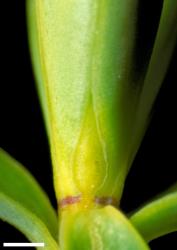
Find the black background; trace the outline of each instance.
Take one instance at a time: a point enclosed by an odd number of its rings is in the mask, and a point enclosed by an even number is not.
[[[21,0],[15,0],[11,1],[1,1],[0,29],[1,53],[0,59],[1,63],[0,86],[0,146],[28,168],[51,198],[52,203],[56,209],[56,203],[52,183],[52,173],[48,145],[34,82],[34,79],[31,67],[27,41],[27,37],[25,13],[25,1]],[[127,179],[121,205],[121,207],[125,212],[129,212],[141,204],[166,188],[177,180],[176,169],[176,120],[176,88],[177,74],[176,70],[177,54],[175,50],[174,56],[162,88],[155,104],[154,113],[151,123]],[[0,244],[5,241],[8,242],[14,242],[27,241],[23,235],[4,222],[0,222]],[[167,249],[177,249],[177,234],[173,233],[164,237],[154,240],[151,244],[152,249],[156,250],[161,249],[162,246],[167,245]]]

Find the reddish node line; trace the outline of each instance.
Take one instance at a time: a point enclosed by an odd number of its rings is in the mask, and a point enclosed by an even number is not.
[[[60,208],[61,207],[62,208],[67,206],[70,205],[80,202],[81,198],[81,196],[79,195],[77,196],[68,196],[60,200],[58,204]]]
[[[80,202],[81,200],[81,195],[77,195],[79,196],[68,196],[60,200],[59,200],[58,204],[60,208],[63,208],[69,205],[75,204]],[[118,202],[117,199],[116,199],[112,197],[95,197],[94,199],[94,203],[99,204],[104,206],[106,205],[110,205],[117,206]]]
[[[95,201],[96,204],[106,205],[110,205],[117,206],[118,204],[118,200],[112,197],[95,197],[94,201]]]

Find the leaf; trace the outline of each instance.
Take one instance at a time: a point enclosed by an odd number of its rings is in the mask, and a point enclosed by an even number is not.
[[[4,151],[0,148],[0,192],[4,192],[3,193],[19,203],[40,218],[46,225],[54,238],[57,239],[58,233],[57,217],[54,210],[51,205],[49,200],[47,196],[36,181],[28,171],[20,164]]]
[[[144,134],[149,120],[149,113],[152,108],[153,103],[165,75],[176,40],[176,28],[169,44],[169,34],[168,30],[175,27],[176,7],[171,11],[170,1],[164,1],[164,7],[151,59],[149,55],[153,43],[147,46],[149,40],[149,36],[146,42],[142,44],[140,51],[138,51],[138,43],[139,14],[140,0],[112,0],[108,1],[94,0],[61,1],[54,0],[50,4],[48,0],[32,1],[32,15],[29,19],[32,28],[30,33],[34,55],[36,59],[42,79],[39,84],[45,96],[43,100],[48,106],[48,120],[50,124],[50,137],[51,151],[53,163],[55,188],[57,199],[62,199],[68,196],[77,196],[81,194],[86,197],[92,199],[92,196],[117,198],[118,203],[121,197],[124,183],[127,173]],[[164,60],[160,59],[164,46],[168,48],[164,55]],[[163,73],[158,69],[160,63]],[[138,64],[139,58],[142,63]]]
[[[140,208],[130,216],[130,220],[132,223],[148,242],[154,239],[169,233],[172,232],[177,231],[177,185],[173,185],[172,187],[152,201]]]
[[[102,208],[90,209],[80,210],[82,211],[68,209],[62,212],[61,211],[60,233],[60,242],[62,250],[127,250],[148,250],[149,248],[141,237],[135,229],[130,223],[124,216],[121,212],[110,206]]]
[[[31,57],[34,73],[35,73],[36,83],[43,113],[45,121],[45,124],[48,136],[50,132],[49,113],[47,102],[47,95],[46,90],[44,87],[44,67],[42,67],[42,65],[40,57],[40,51],[38,34],[37,29],[37,25],[35,15],[36,17],[35,4],[35,0],[28,0],[26,1],[27,17],[27,21],[28,35],[29,45]]]
[[[44,242],[45,244],[44,250],[59,250],[59,248],[57,244],[51,235],[44,223],[36,216],[17,202],[12,199],[6,195],[0,192],[0,218],[5,221],[9,223],[18,229],[32,242]],[[39,249],[41,249],[40,246]]]
[[[177,1],[171,0],[163,0],[163,7],[159,26],[157,34],[156,39],[152,53],[148,68],[141,93],[141,97],[138,105],[139,109],[137,112],[136,124],[135,129],[133,136],[133,143],[131,159],[131,162],[135,155],[137,151],[140,143],[151,118],[151,110],[157,95],[165,77],[177,40]]]
[[[140,1],[124,0],[113,0],[109,1],[91,0],[86,1],[80,0],[76,2],[70,1],[61,1],[53,0],[51,4],[45,0],[32,1],[33,15],[28,19],[29,23],[32,49],[42,76],[42,81],[38,84],[43,84],[42,91],[46,96],[43,100],[47,101],[50,126],[50,140],[54,171],[55,188],[57,197],[61,199],[69,195],[78,195],[82,193],[91,194],[95,193],[99,196],[109,196],[110,193],[120,199],[124,182],[128,167],[127,160],[130,150],[129,139],[132,135],[134,119],[139,94],[140,84],[135,84],[134,62],[136,42],[137,22],[137,11]],[[141,77],[137,77],[139,82]]]

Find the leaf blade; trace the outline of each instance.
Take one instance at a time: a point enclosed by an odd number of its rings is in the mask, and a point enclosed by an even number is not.
[[[177,40],[177,2],[170,0],[164,0],[163,3],[163,7],[160,21],[154,46],[148,68],[144,82],[139,103],[139,110],[137,111],[136,124],[134,134],[134,140],[132,150],[132,154],[130,158],[131,163],[137,151],[143,136],[149,123],[151,116],[151,112],[154,102],[162,84],[169,66],[170,62]]]
[[[89,209],[78,211],[77,210],[73,211],[69,209],[65,211],[61,214],[60,229],[60,242],[62,249],[67,250],[75,250],[73,249],[82,250],[98,249],[107,250],[122,250],[120,249],[128,250],[132,249],[137,250],[148,250],[149,248],[142,238],[128,220],[124,217],[122,213],[116,209],[110,206],[107,206],[103,208]]]
[[[132,223],[138,230],[148,242],[158,237],[162,236],[171,232],[177,231],[177,192],[173,187],[171,192],[167,192],[165,195],[161,196],[161,195],[156,199],[139,209],[131,215],[130,220]]]
[[[20,204],[1,192],[0,193],[0,218],[5,221],[9,223],[15,227],[23,233],[30,241],[35,242],[44,242],[45,244],[44,250],[58,250],[58,248],[57,244],[53,238],[45,225],[39,218],[22,206]]]
[[[5,150],[0,149],[0,191],[7,195],[21,204],[29,210],[36,214],[46,225],[49,229],[54,237],[57,238],[58,232],[57,227],[58,229],[57,222],[57,217],[54,210],[51,205],[47,196],[36,181],[28,171],[20,164],[4,151]]]
[[[37,29],[36,14],[35,5],[35,1],[33,0],[29,0],[25,2],[27,3],[26,4],[27,22],[28,34],[29,47],[31,56],[32,65],[36,80],[36,85],[38,92],[44,117],[46,129],[48,135],[49,137],[50,131],[49,112],[47,104],[47,95],[46,90],[44,86],[44,69],[42,65],[40,56],[39,39]]]
[[[100,190],[95,195],[106,196],[111,192],[115,196],[121,197],[125,177],[127,173],[127,152],[129,152],[129,137],[132,132],[132,122],[134,122],[134,114],[136,110],[139,87],[132,83],[135,77],[131,66],[133,61],[136,31],[138,0],[134,1],[129,0],[123,1],[111,0],[110,2],[97,0],[81,1],[76,2],[54,1],[50,4],[46,1],[35,1],[36,19],[39,41],[40,61],[44,69],[43,74],[45,88],[47,89],[47,99],[50,113],[51,135],[51,149],[53,161],[56,196],[60,198],[70,195],[77,195],[81,192],[93,192],[90,187],[95,187],[93,191]],[[77,183],[72,178],[71,167],[76,177]],[[79,174],[78,168],[86,174]],[[95,174],[95,168],[101,175]],[[58,180],[58,172],[60,172],[60,180]],[[89,161],[85,159],[89,154]],[[98,160],[96,165],[95,161],[96,156]],[[125,32],[126,28],[129,32]]]

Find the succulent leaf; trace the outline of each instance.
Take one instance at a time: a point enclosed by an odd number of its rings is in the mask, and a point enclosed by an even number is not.
[[[28,29],[29,47],[31,55],[32,64],[34,73],[35,73],[36,83],[37,88],[42,109],[45,122],[45,124],[48,136],[49,136],[50,130],[49,112],[47,102],[47,92],[44,86],[44,80],[45,82],[44,75],[44,68],[42,67],[40,55],[39,44],[38,34],[37,27],[36,12],[34,8],[35,0],[26,0],[27,26]]]
[[[38,48],[37,59],[40,65],[43,82],[48,106],[50,129],[50,139],[54,170],[55,189],[58,198],[82,194],[84,196],[94,195],[101,196],[114,196],[120,199],[124,182],[128,169],[128,158],[130,151],[130,139],[132,135],[137,105],[141,84],[135,83],[136,75],[132,66],[134,61],[135,55],[137,24],[138,1],[122,1],[118,0],[104,1],[84,1],[80,0],[76,2],[68,1],[52,1],[52,4],[44,0],[32,1],[31,6],[37,27],[34,40],[38,41],[38,45],[34,45],[34,52]],[[138,76],[138,83],[142,76]],[[144,65],[139,71],[143,71]]]
[[[173,185],[172,187],[165,192],[158,196],[157,198],[138,209],[130,216],[130,220],[131,222],[141,234],[145,240],[149,242],[150,241],[154,239],[169,233],[172,232],[177,231],[177,185]]]
[[[177,231],[177,193],[172,193],[162,198],[152,202],[152,203],[148,204],[139,210],[134,214],[132,215],[131,220],[132,223],[148,242],[154,239],[169,233],[172,232]]]
[[[0,219],[4,220],[4,221],[9,223],[15,227],[19,230],[32,242],[44,242],[45,244],[44,250],[59,250],[59,248],[57,244],[51,235],[46,226],[39,218],[30,211],[17,202],[6,195],[0,192]],[[41,249],[40,247],[37,249]]]
[[[127,1],[113,0],[108,1],[92,0],[86,1],[78,0],[77,2],[52,0],[52,4],[45,0],[31,0],[29,6],[29,26],[31,31],[29,35],[31,44],[33,63],[37,71],[39,90],[42,104],[50,133],[50,139],[54,170],[54,178],[57,197],[61,199],[68,196],[81,195],[114,196],[120,199],[126,175],[139,146],[149,121],[149,114],[164,77],[175,45],[177,32],[174,25],[176,18],[176,5],[170,0],[164,1],[160,23],[151,58],[144,56],[143,64],[139,66],[137,74],[136,69],[136,53],[138,54],[137,42],[139,1]],[[163,60],[159,58],[165,45],[166,47]],[[172,36],[168,33],[172,28],[174,32]],[[164,72],[159,70],[159,62]],[[171,42],[167,39],[171,37]]]
[[[55,212],[51,205],[49,200],[47,196],[36,181],[28,171],[19,163],[4,151],[0,148],[0,191],[17,202],[40,218],[49,230],[54,238],[57,239],[58,233],[58,226],[57,224],[58,220]],[[1,209],[1,202],[0,207]]]
[[[29,35],[32,47],[33,65],[38,65],[37,72],[41,77],[38,81],[41,100],[46,118],[50,142],[54,173],[54,182],[56,194],[61,210],[61,226],[60,239],[72,236],[63,232],[75,233],[76,240],[80,230],[86,229],[86,233],[80,235],[86,243],[86,249],[94,248],[87,232],[89,223],[94,223],[94,212],[96,217],[101,216],[101,207],[116,199],[117,205],[120,200],[126,176],[137,151],[149,122],[150,114],[156,97],[164,78],[176,43],[177,29],[175,25],[177,9],[177,4],[170,0],[164,1],[159,25],[156,37],[149,49],[152,55],[144,51],[142,62],[137,68],[137,58],[136,54],[140,54],[142,50],[138,51],[137,41],[138,31],[138,11],[141,1],[122,0],[89,0],[85,1],[81,0],[74,1],[68,0],[63,1],[53,0],[51,4],[48,0],[31,1],[30,10],[33,21],[29,18],[32,31]],[[66,238],[62,243],[63,249],[79,249],[77,240],[69,246]],[[79,214],[72,208],[80,205]],[[117,230],[117,222],[109,227]],[[90,220],[86,219],[85,207]],[[164,51],[163,60],[159,56]],[[173,35],[168,31],[173,29]],[[142,49],[147,49],[145,43]],[[63,206],[68,208],[63,210]]]
[[[150,120],[152,108],[157,95],[162,84],[169,66],[171,58],[177,42],[177,2],[172,0],[164,0],[163,5],[162,12],[154,46],[145,78],[141,92],[138,107],[136,118],[136,122],[135,129],[133,134],[132,143],[132,153],[130,159],[130,165],[135,155],[138,149],[145,132]]]
[[[149,248],[144,241],[131,224],[124,216],[122,213],[111,206],[105,206],[107,207],[88,210],[84,210],[80,211],[76,210],[64,210],[61,216],[60,227],[61,236],[60,234],[60,242],[62,250],[95,250],[135,250],[148,250]]]

